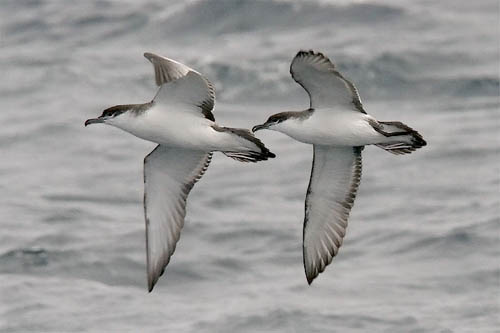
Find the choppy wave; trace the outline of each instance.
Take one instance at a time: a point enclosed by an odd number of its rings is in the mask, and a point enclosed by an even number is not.
[[[441,332],[466,330],[491,331],[497,328],[498,303],[492,296],[498,291],[498,185],[498,131],[499,117],[498,36],[498,4],[494,1],[355,1],[242,0],[172,1],[158,0],[124,1],[96,0],[67,3],[44,0],[3,0],[0,15],[1,52],[0,57],[1,150],[0,187],[2,191],[0,247],[0,291],[3,315],[0,330],[8,332],[65,331],[183,331],[253,332],[258,331],[402,331]],[[400,120],[417,129],[430,144],[410,156],[392,156],[369,146],[363,151],[363,178],[344,244],[334,261],[309,288],[303,274],[302,251],[303,203],[311,166],[311,148],[271,132],[258,135],[279,158],[263,163],[243,166],[216,153],[208,171],[189,196],[187,220],[174,257],[152,294],[146,293],[142,161],[153,146],[110,127],[83,128],[84,119],[98,115],[108,105],[148,101],[156,91],[150,65],[141,55],[147,50],[175,58],[199,70],[215,83],[217,91],[217,119],[222,125],[251,127],[281,108],[307,106],[307,96],[289,75],[289,64],[298,49],[314,49],[328,55],[343,74],[355,83],[368,110],[383,120]]]
[[[3,25],[6,45],[17,45],[21,43],[56,43],[61,40],[62,49],[47,50],[50,55],[25,53],[8,54],[5,58],[20,67],[30,66],[33,70],[26,82],[25,92],[37,88],[32,83],[42,80],[78,80],[80,75],[87,75],[89,80],[96,80],[95,73],[75,72],[71,67],[80,65],[69,59],[64,49],[70,51],[94,43],[101,45],[96,50],[108,49],[117,55],[121,54],[129,58],[135,57],[134,68],[146,67],[135,47],[155,38],[159,41],[158,50],[173,50],[171,56],[181,56],[204,72],[215,82],[221,98],[228,101],[282,98],[290,98],[291,81],[287,68],[297,48],[314,48],[318,44],[322,45],[321,50],[331,57],[345,74],[354,81],[365,98],[426,97],[437,93],[449,96],[492,96],[497,94],[499,87],[498,77],[485,72],[480,75],[457,71],[458,66],[477,66],[477,54],[432,48],[416,50],[412,48],[391,51],[344,55],[341,50],[372,45],[367,28],[386,30],[389,23],[399,27],[404,34],[408,28],[404,20],[422,20],[417,15],[408,16],[412,10],[400,5],[364,2],[341,3],[318,2],[227,0],[205,1],[191,1],[182,5],[170,3],[166,8],[160,2],[150,1],[143,5],[128,3],[119,8],[106,1],[75,5],[62,10],[57,4],[43,1],[8,3],[25,14],[18,20],[8,21]],[[218,60],[208,54],[213,49],[222,49],[227,43],[237,43],[238,39],[247,40],[250,54],[231,48]],[[346,27],[360,33],[362,38],[346,44]],[[280,40],[299,46],[279,50]],[[130,55],[119,43],[133,44]],[[19,89],[5,87],[4,94],[12,94]],[[437,24],[440,17],[425,17]],[[248,38],[251,34],[262,38]],[[484,58],[493,56],[489,52]],[[304,42],[304,38],[312,40]]]
[[[347,24],[360,24],[367,25],[403,17],[405,13],[404,8],[395,6],[371,3],[357,3],[338,5],[331,3],[285,1],[240,0],[235,1],[229,0],[210,0],[206,1],[194,1],[181,10],[161,21],[167,28],[180,33],[197,34],[201,31],[208,31],[212,36],[227,33],[231,34],[243,32],[267,30],[272,29],[275,34],[283,29],[289,29],[292,21],[294,29],[302,29],[317,25],[334,23],[340,25]],[[186,20],[187,16],[191,20]]]

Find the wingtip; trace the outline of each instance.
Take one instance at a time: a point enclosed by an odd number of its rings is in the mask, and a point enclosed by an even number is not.
[[[316,54],[314,50],[310,49],[309,50],[305,50],[301,49],[302,50],[299,50],[296,56],[301,56],[314,55]]]
[[[147,281],[148,293],[151,293],[154,288],[155,285],[159,278],[159,276],[156,276],[153,271],[152,273],[149,269],[149,266],[148,268],[147,277]]]
[[[154,288],[155,285],[155,281],[153,279],[149,278],[148,279],[148,293],[151,293]]]
[[[295,77],[293,66],[297,60],[302,61],[310,62],[310,64],[321,63],[325,63],[331,66],[331,69],[335,69],[335,65],[326,55],[321,52],[317,52],[311,49],[309,50],[299,50],[293,59],[290,68],[290,73],[295,80],[307,90]]]
[[[314,273],[316,272],[314,270],[310,271],[304,265],[305,270],[304,270],[306,278],[306,279],[307,280],[309,287],[317,276],[318,276],[319,272]]]
[[[150,61],[152,61],[152,58],[156,57],[155,56],[155,54],[148,52],[146,52],[142,55],[144,55],[144,57]]]
[[[329,58],[324,54],[321,52],[317,52],[311,49],[307,50],[302,50],[298,51],[297,55],[296,55],[297,57],[312,56],[316,56],[327,59]]]
[[[154,278],[148,279],[148,293],[151,293],[153,290],[157,282],[159,277],[158,278]]]

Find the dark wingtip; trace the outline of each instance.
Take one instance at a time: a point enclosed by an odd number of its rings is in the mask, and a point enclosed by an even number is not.
[[[152,279],[148,277],[148,293],[151,293],[154,288],[155,285],[155,281]]]
[[[309,50],[299,50],[297,54],[297,56],[302,56],[313,55],[316,53],[311,49]]]
[[[268,157],[270,158],[274,158],[277,156],[275,154],[269,151],[268,153]]]
[[[322,57],[327,58],[322,52],[315,52],[314,50],[310,49],[308,50],[302,50],[298,51],[297,55],[295,56],[301,56],[299,57],[306,56],[318,56]]]
[[[310,276],[306,275],[306,278],[309,286],[311,285],[315,278],[315,277]]]
[[[153,290],[155,286],[157,281],[158,281],[158,278],[154,279],[148,280],[148,293],[151,293]]]

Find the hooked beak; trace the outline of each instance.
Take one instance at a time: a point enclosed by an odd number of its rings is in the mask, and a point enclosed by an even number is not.
[[[259,130],[266,129],[269,127],[269,124],[265,123],[261,125],[257,125],[252,128],[252,132],[255,132]]]
[[[97,118],[95,118],[89,119],[85,121],[85,127],[91,124],[100,123],[104,123],[104,121],[105,119],[101,117]]]

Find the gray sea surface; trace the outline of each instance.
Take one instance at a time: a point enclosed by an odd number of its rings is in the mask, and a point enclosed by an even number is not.
[[[500,332],[500,194],[499,1],[294,0],[114,1],[4,0],[0,2],[0,187],[2,198],[0,209],[0,332]],[[372,146],[363,151],[363,177],[341,252],[311,286],[307,286],[302,263],[302,227],[305,195],[312,161],[312,148],[275,132],[262,131],[257,134],[278,157],[258,164],[243,164],[216,153],[207,173],[190,194],[186,222],[175,255],[151,295],[146,288],[142,161],[155,146],[109,126],[84,127],[83,122],[111,105],[148,102],[156,92],[152,66],[141,56],[146,50],[174,58],[204,73],[217,87],[216,119],[221,125],[250,128],[280,110],[300,110],[308,105],[307,94],[289,77],[289,62],[300,48],[322,51],[357,85],[367,112],[381,120],[399,120],[420,131],[429,145],[407,156],[394,156]]]

